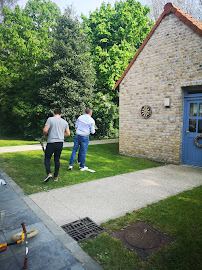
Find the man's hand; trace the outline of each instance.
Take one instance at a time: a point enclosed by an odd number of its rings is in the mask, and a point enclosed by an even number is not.
[[[50,126],[46,125],[45,126],[43,129],[44,138],[46,138],[49,130]]]
[[[65,130],[64,138],[68,138],[66,137],[70,136],[70,131],[67,127]]]

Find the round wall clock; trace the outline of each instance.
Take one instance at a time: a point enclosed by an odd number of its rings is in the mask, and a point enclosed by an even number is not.
[[[147,105],[144,105],[141,109],[141,116],[144,118],[149,118],[151,116],[152,112],[151,107]]]

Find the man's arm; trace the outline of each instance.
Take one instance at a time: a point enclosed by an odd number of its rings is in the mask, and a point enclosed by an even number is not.
[[[66,127],[65,132],[64,138],[68,137],[69,135],[70,137],[70,131],[68,127],[67,129]]]
[[[94,134],[95,132],[95,123],[92,123],[91,126],[91,134]]]
[[[75,125],[76,130],[78,128],[79,120],[78,118]]]
[[[45,127],[43,129],[44,138],[46,138],[47,137],[50,126],[49,125],[45,125]]]

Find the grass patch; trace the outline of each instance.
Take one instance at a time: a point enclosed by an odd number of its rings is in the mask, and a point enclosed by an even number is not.
[[[100,235],[95,240],[87,240],[81,244],[82,248],[100,264],[102,265],[105,270],[131,270],[135,269],[148,270],[190,270],[201,269],[201,229],[202,221],[201,217],[202,195],[202,187],[197,187],[192,190],[184,192],[143,208],[132,213],[128,213],[122,217],[103,224],[102,225],[108,232],[117,231],[139,221],[145,222],[159,230],[166,233],[175,238],[176,241],[171,244],[170,246],[160,249],[156,254],[150,255],[146,262],[138,259],[137,254],[126,249],[120,241],[112,237],[106,232]]]
[[[34,141],[33,139],[32,141],[26,140],[21,140],[13,138],[4,138],[4,137],[0,135],[0,147],[13,146],[28,145],[39,144],[39,142],[38,140]],[[67,137],[65,140],[65,142],[74,142],[74,135],[73,133],[71,137]],[[107,139],[105,138],[98,138],[94,136],[89,136],[91,141],[94,140],[98,140]],[[114,138],[110,138],[108,139],[112,139]],[[45,141],[44,141],[45,143],[47,142]]]
[[[37,141],[27,141],[23,140],[7,139],[0,139],[0,147],[12,146],[27,145],[39,144],[39,142]]]
[[[61,164],[58,182],[50,181],[44,184],[43,180],[45,177],[45,168],[42,162],[43,156],[43,152],[38,150],[36,151],[32,151],[9,153],[0,154],[0,161],[2,169],[23,189],[26,194],[30,194],[38,192],[80,183],[102,178],[139,170],[160,166],[162,164],[147,160],[131,157],[121,156],[118,152],[118,143],[113,144],[97,145],[91,145],[88,147],[86,159],[86,166],[97,171],[94,174],[86,171],[82,172],[79,171],[79,165],[75,163],[73,171],[68,171],[68,166],[72,150],[72,147],[63,149],[61,157]],[[52,157],[52,165],[54,164]],[[52,172],[54,171],[52,166]]]

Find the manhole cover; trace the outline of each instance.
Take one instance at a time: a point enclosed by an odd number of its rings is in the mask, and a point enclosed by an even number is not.
[[[124,245],[130,250],[136,251],[140,258],[146,260],[149,255],[154,253],[156,252],[161,248],[168,245],[175,240],[164,233],[159,231],[154,228],[143,222],[139,222],[134,224],[119,231],[114,232],[113,231],[112,236],[121,240]]]
[[[129,228],[125,234],[125,239],[127,243],[134,247],[137,247],[143,249],[151,249],[156,247],[159,246],[160,242],[161,242],[160,237],[158,237],[157,233],[149,229],[140,227],[136,227],[136,228]]]
[[[91,219],[87,217],[62,226],[61,226],[64,231],[75,240],[78,242],[80,242],[83,240],[88,238],[97,236],[100,233],[104,231],[104,229],[91,220]]]

